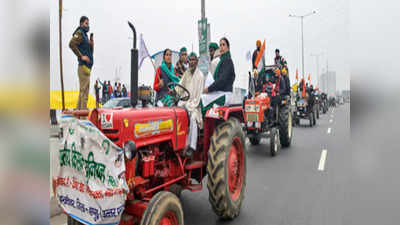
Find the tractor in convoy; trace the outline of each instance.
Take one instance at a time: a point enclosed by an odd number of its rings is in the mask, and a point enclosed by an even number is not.
[[[301,90],[306,87],[300,85],[300,86],[297,97],[296,96],[295,110],[293,113],[294,120],[294,124],[297,126],[301,125],[300,124],[300,120],[303,119],[309,120],[309,126],[311,127],[315,125],[316,125],[316,118],[317,112],[315,111],[319,110],[315,105],[315,100],[314,95],[305,90],[301,91]]]
[[[128,23],[134,34],[133,47],[131,54],[131,108],[94,109],[90,111],[69,112],[77,117],[82,116],[87,116],[89,121],[93,124],[111,141],[124,150],[125,158],[125,175],[129,191],[119,225],[130,224],[152,225],[157,224],[173,224],[177,225],[184,224],[183,212],[179,197],[182,190],[188,190],[192,192],[200,191],[203,187],[202,180],[207,177],[207,186],[209,194],[209,201],[215,214],[222,219],[233,219],[239,215],[244,196],[246,184],[246,153],[245,136],[241,126],[243,122],[243,111],[241,105],[226,106],[213,108],[213,113],[207,112],[204,119],[204,127],[199,132],[197,149],[191,159],[181,155],[186,144],[190,121],[188,112],[185,108],[176,106],[179,101],[184,101],[188,99],[190,94],[186,89],[178,84],[167,84],[184,90],[184,96],[179,96],[176,92],[172,92],[175,104],[173,107],[135,107],[139,99],[148,101],[148,96],[143,99],[138,94],[138,51],[136,47],[136,32],[134,27],[129,21]],[[81,223],[69,216],[67,225],[76,225]]]
[[[293,133],[292,124],[292,114],[290,106],[290,96],[281,96],[279,93],[280,80],[281,78],[279,74],[280,72],[278,67],[274,65],[264,67],[264,72],[254,76],[249,71],[249,77],[250,87],[255,87],[253,92],[253,88],[249,88],[249,94],[244,104],[245,116],[245,127],[247,135],[251,144],[257,146],[260,142],[262,137],[270,138],[270,152],[271,156],[275,156],[281,147],[290,147]]]

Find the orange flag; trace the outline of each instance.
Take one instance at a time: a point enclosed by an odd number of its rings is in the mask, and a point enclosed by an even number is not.
[[[258,68],[258,65],[261,60],[265,50],[266,45],[265,43],[265,39],[260,49],[259,55],[258,53],[255,63],[255,64],[254,66]]]
[[[306,93],[305,86],[304,78],[303,77],[301,83],[303,84],[302,91],[302,97],[304,98]]]
[[[298,80],[298,69],[296,69],[296,80]]]

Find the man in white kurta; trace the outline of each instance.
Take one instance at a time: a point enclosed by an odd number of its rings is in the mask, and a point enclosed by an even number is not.
[[[188,110],[190,117],[190,122],[189,133],[187,139],[187,147],[185,153],[186,156],[191,157],[193,153],[196,149],[198,132],[198,128],[202,128],[203,123],[201,111],[200,106],[200,100],[204,85],[205,78],[203,74],[197,67],[198,63],[198,59],[196,54],[192,52],[189,56],[189,69],[185,71],[179,83],[188,90],[190,94],[190,97],[188,101],[181,101],[178,105],[183,106]],[[184,95],[183,89],[177,88],[177,94]]]

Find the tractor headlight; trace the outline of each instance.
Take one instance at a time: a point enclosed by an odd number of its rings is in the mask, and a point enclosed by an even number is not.
[[[124,152],[125,156],[128,160],[132,160],[135,156],[137,151],[136,146],[136,144],[132,141],[127,141],[124,145]]]
[[[246,105],[245,111],[248,112],[254,112],[256,110],[256,106],[254,105]]]

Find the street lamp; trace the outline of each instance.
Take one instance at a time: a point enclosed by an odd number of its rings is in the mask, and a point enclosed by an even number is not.
[[[308,16],[312,15],[316,13],[315,9],[314,11],[311,12],[304,15],[298,16],[299,15],[289,14],[289,17],[300,18],[301,20],[301,32],[302,48],[302,73],[303,75],[302,76],[304,80],[304,46],[303,29],[303,19]]]

